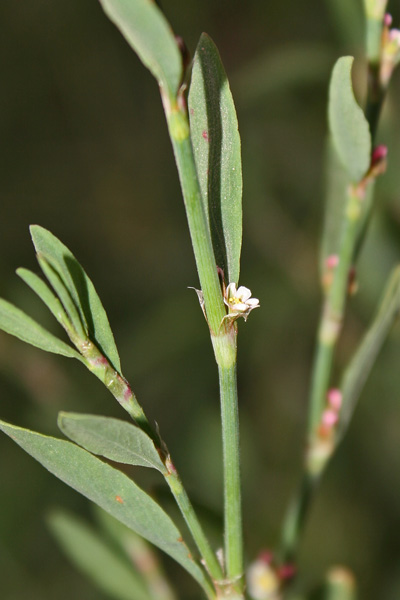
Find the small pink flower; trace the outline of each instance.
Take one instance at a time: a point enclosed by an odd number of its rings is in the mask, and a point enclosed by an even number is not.
[[[322,419],[322,425],[327,428],[331,428],[337,423],[338,419],[338,414],[334,410],[328,409],[323,412]]]
[[[342,401],[343,399],[341,391],[339,389],[333,388],[328,391],[327,399],[330,406],[336,413],[338,413],[342,405]]]

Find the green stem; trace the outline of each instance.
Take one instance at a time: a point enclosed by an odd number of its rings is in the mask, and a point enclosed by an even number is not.
[[[332,284],[326,295],[318,333],[317,344],[312,374],[308,436],[311,443],[316,434],[326,402],[326,396],[328,389],[335,348],[342,324],[348,285],[348,277],[351,266],[358,233],[361,214],[360,207],[360,200],[357,196],[356,190],[351,187],[349,193],[338,258],[339,262],[335,270]]]
[[[211,548],[209,543],[198,520],[188,496],[183,486],[179,476],[172,462],[167,460],[166,464],[169,474],[166,478],[166,480],[188,526],[194,540],[206,566],[208,572],[214,582],[222,581],[224,577],[221,566],[217,559],[215,554]]]
[[[226,313],[223,301],[209,229],[203,205],[189,132],[189,124],[186,112],[176,107],[170,108],[167,104],[165,108],[170,135],[173,147],[183,194],[187,218],[201,287],[204,298],[208,323],[212,332],[218,333],[222,320]]]
[[[308,472],[304,472],[300,487],[299,494],[293,499],[292,503],[289,507],[283,530],[281,548],[281,554],[280,558],[283,564],[294,562],[298,551],[298,546],[311,499],[318,480]]]
[[[226,574],[228,580],[236,591],[241,592],[243,588],[243,552],[241,502],[240,473],[239,438],[238,405],[236,377],[236,363],[226,367],[219,365],[219,376],[221,400],[222,433],[223,437],[224,477],[224,489],[225,493],[224,502],[225,546]]]
[[[87,342],[81,349],[88,367],[104,384],[121,405],[130,415],[139,427],[150,436],[164,461],[168,472],[165,478],[189,528],[195,543],[204,561],[208,572],[213,580],[223,580],[222,570],[215,555],[210,546],[184,488],[178,474],[162,441],[158,432],[154,431],[131,389],[129,383],[120,375],[116,372],[107,360],[91,342]],[[215,598],[215,594],[209,587],[208,594],[209,598]]]
[[[289,509],[284,522],[281,548],[282,560],[295,561],[297,551],[311,503],[316,485],[331,454],[333,448],[319,441],[319,428],[326,403],[335,349],[342,324],[348,285],[348,278],[353,259],[360,223],[364,215],[362,209],[365,189],[360,186],[349,186],[348,197],[342,231],[338,264],[335,269],[332,283],[326,294],[319,328],[311,382],[308,433],[308,445],[303,472],[302,483]]]

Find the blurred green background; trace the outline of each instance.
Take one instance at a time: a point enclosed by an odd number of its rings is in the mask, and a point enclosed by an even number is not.
[[[70,247],[91,276],[107,310],[119,346],[124,371],[150,417],[157,420],[192,497],[219,513],[222,503],[217,376],[206,327],[194,293],[186,288],[198,284],[177,178],[157,87],[155,82],[102,12],[97,0],[2,0],[0,7],[0,195],[0,295],[22,307],[53,331],[58,331],[47,312],[13,272],[19,265],[37,270],[28,231],[29,223],[38,223],[50,229]],[[175,31],[184,37],[192,53],[202,30],[209,32],[219,47],[236,102],[242,139],[244,170],[244,238],[241,280],[262,303],[246,324],[240,323],[239,372],[245,536],[248,560],[277,544],[284,509],[298,480],[305,428],[310,364],[319,309],[318,252],[324,203],[322,163],[326,130],[327,85],[333,63],[339,55],[354,54],[359,60],[355,78],[363,95],[363,21],[360,0],[282,0],[278,2],[259,0],[163,0],[162,6]],[[400,598],[400,327],[396,328],[388,341],[365,390],[351,429],[324,479],[308,525],[301,552],[303,583],[312,587],[332,564],[347,564],[358,576],[361,599],[394,600]],[[3,435],[0,439],[0,593],[2,600],[104,598],[65,560],[45,525],[46,512],[54,506],[68,507],[91,518],[88,503],[49,474]],[[2,334],[0,338],[0,418],[50,434],[57,434],[56,415],[60,409],[125,417],[104,388],[77,363],[42,353]],[[341,367],[351,355],[371,317],[390,268],[400,261],[400,151],[399,74],[395,75],[377,140],[389,145],[389,168],[378,187],[376,215],[359,267],[360,294],[351,302],[338,362]],[[200,596],[182,571],[166,559],[165,566],[186,600]],[[134,475],[147,488],[157,492],[158,480],[139,470]],[[388,3],[396,24],[400,21],[400,6],[394,0]]]

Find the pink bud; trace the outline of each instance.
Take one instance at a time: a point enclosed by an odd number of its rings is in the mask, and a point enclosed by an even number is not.
[[[257,560],[266,564],[271,564],[273,560],[273,554],[272,552],[268,550],[265,550],[260,552],[257,558]]]
[[[323,412],[322,419],[322,425],[328,428],[332,428],[338,421],[338,417],[337,412],[333,411],[335,410],[328,409]]]
[[[389,40],[392,42],[396,42],[398,46],[399,44],[400,46],[400,31],[397,29],[391,29],[389,33]]]
[[[391,15],[388,13],[386,13],[384,17],[384,24],[386,27],[390,27],[391,25],[393,20]]]
[[[296,572],[296,568],[295,565],[291,564],[285,564],[278,568],[278,574],[281,580],[286,580],[291,579],[295,576]]]
[[[372,157],[372,163],[373,165],[385,159],[388,153],[388,149],[387,146],[383,145],[379,145],[373,150]]]
[[[340,409],[342,405],[342,401],[343,399],[342,394],[340,390],[335,388],[333,388],[328,391],[327,398],[329,404],[332,409],[337,413]]]
[[[327,268],[329,269],[333,269],[338,266],[339,262],[339,258],[338,255],[332,254],[327,257],[325,263]]]

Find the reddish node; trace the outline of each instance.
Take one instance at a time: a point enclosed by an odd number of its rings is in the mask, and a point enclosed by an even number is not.
[[[278,575],[281,580],[287,580],[291,579],[295,576],[296,572],[296,567],[292,564],[286,564],[279,567],[278,571]]]
[[[388,153],[388,149],[387,146],[383,145],[379,145],[373,150],[372,157],[372,164],[374,165],[379,162],[386,158]]]

